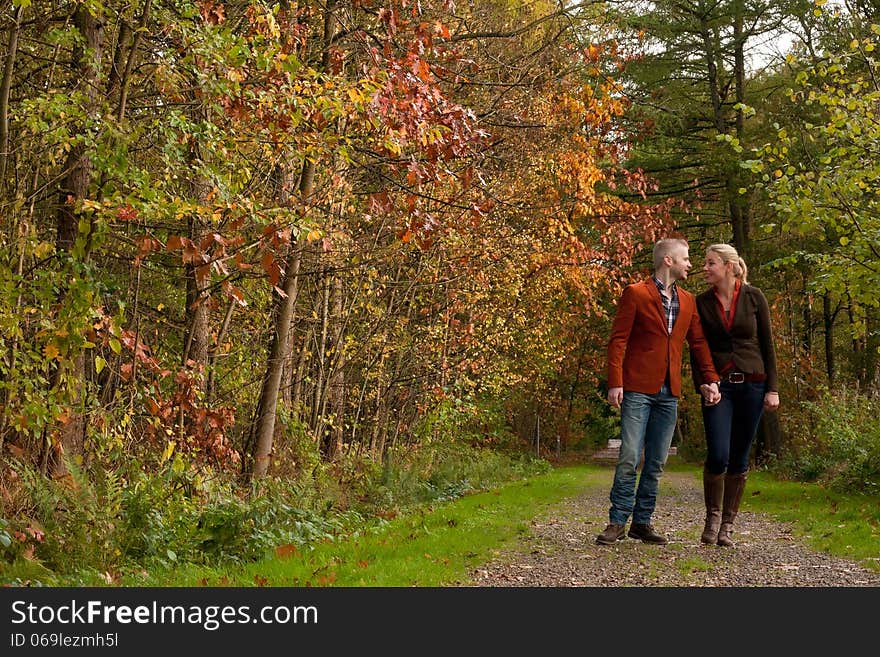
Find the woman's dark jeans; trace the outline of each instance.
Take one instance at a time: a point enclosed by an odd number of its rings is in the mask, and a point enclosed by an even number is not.
[[[707,447],[706,469],[713,474],[739,474],[748,471],[750,450],[754,438],[764,409],[763,405],[767,382],[753,382],[731,383],[723,380],[720,385],[721,401],[714,406],[702,408]]]

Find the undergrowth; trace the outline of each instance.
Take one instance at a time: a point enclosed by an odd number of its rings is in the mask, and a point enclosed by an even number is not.
[[[55,482],[14,460],[0,464],[0,485],[4,494],[3,514],[0,518],[0,584],[42,586],[117,584],[127,575],[176,569],[183,564],[207,565],[240,564],[257,561],[281,546],[305,547],[336,540],[379,518],[395,516],[421,504],[449,500],[548,470],[547,462],[476,447],[445,436],[388,451],[380,463],[349,453],[328,464],[316,459],[294,476],[269,476],[245,486],[233,476],[176,459],[151,472],[135,461],[96,462],[85,469],[69,463],[70,476]]]
[[[824,390],[817,400],[802,402],[790,416],[784,451],[766,466],[778,475],[791,480],[820,483],[832,490],[876,495],[880,493],[880,398],[841,390],[835,393]]]

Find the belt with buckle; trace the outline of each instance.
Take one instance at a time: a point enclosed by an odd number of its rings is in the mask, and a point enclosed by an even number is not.
[[[730,383],[737,384],[747,382],[762,382],[766,380],[766,375],[762,373],[756,373],[752,374],[740,372],[730,372],[725,375],[723,380],[724,380]]]

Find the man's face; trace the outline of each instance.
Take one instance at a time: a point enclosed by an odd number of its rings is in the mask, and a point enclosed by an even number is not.
[[[669,253],[667,257],[671,260],[670,269],[670,274],[674,280],[682,280],[687,278],[688,272],[692,265],[689,256],[689,247],[681,245],[677,247]]]

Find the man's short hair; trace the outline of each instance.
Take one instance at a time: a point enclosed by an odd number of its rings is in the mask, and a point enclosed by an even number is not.
[[[656,242],[653,249],[653,262],[655,272],[662,265],[665,257],[678,247],[683,246],[689,248],[688,242],[681,238],[663,238]]]

